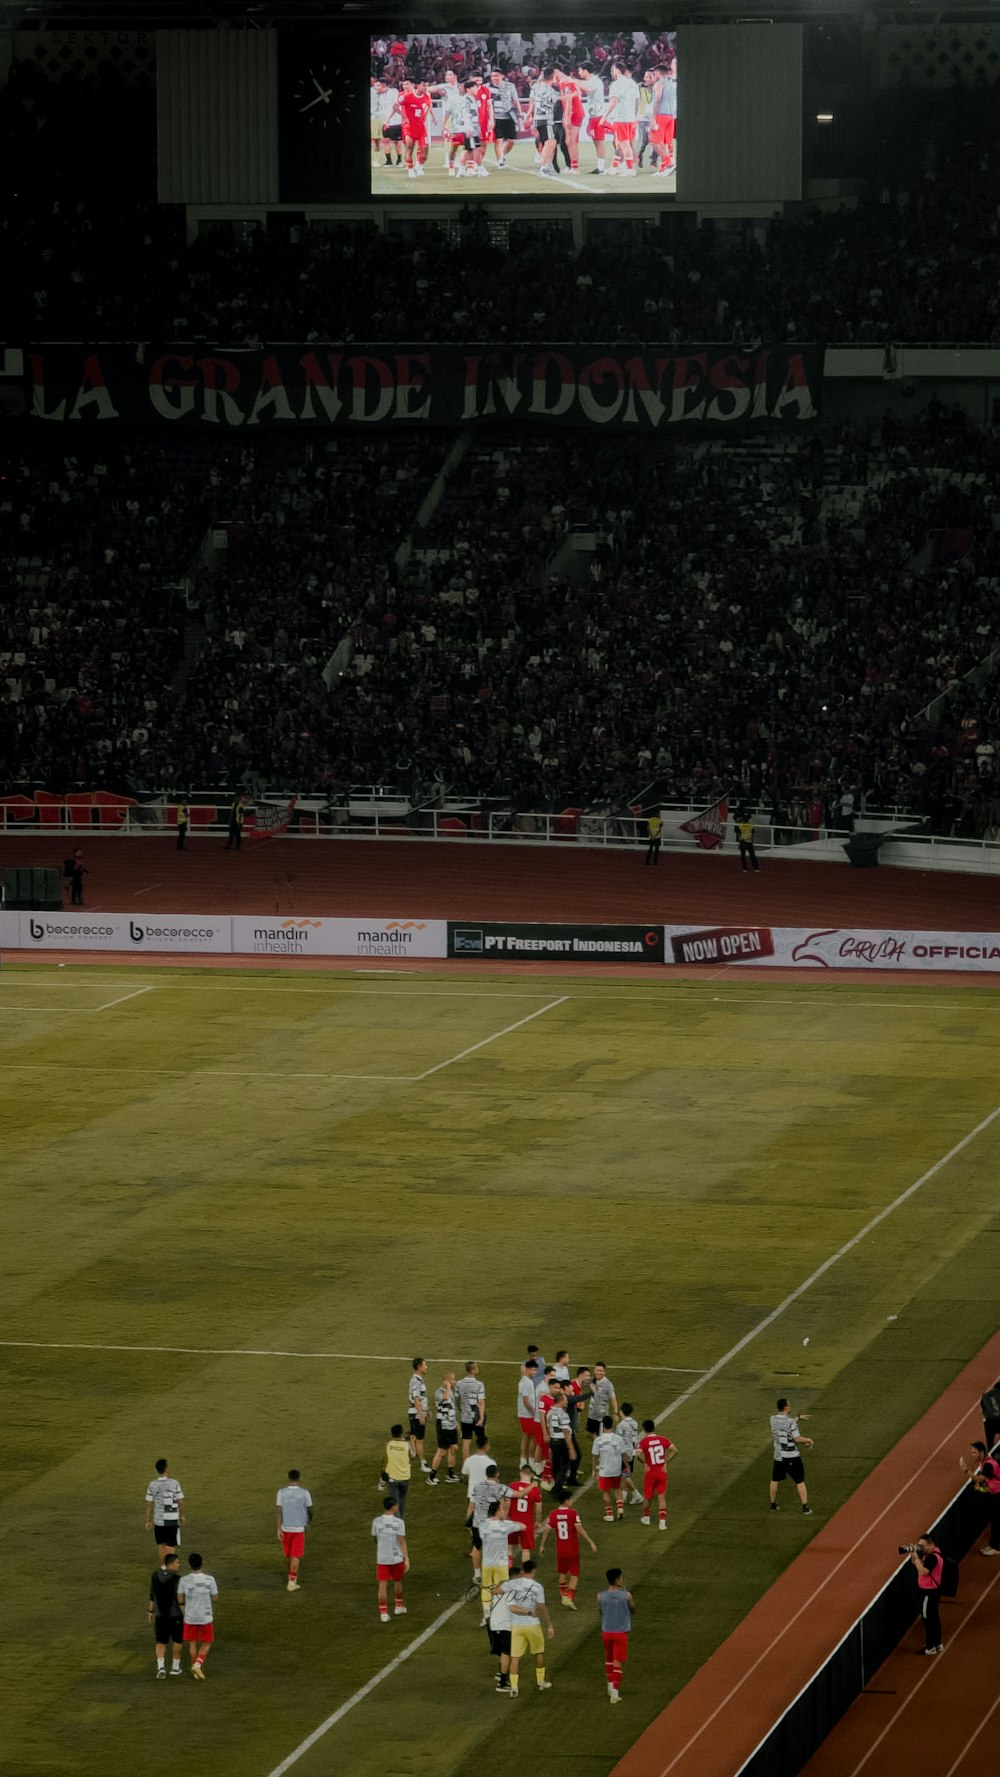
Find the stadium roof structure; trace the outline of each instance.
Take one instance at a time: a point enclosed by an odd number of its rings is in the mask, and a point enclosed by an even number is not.
[[[416,5],[403,0],[394,7],[389,0],[207,0],[41,0],[0,0],[0,29],[134,29],[219,27],[243,28],[341,26],[354,22],[419,33],[466,29],[501,31],[524,26],[536,13],[538,0],[420,0]],[[997,0],[961,5],[943,5],[937,0],[763,0],[762,4],[723,0],[645,0],[548,0],[539,16],[555,24],[601,23],[646,28],[710,22],[769,22],[854,17],[873,26],[882,21],[904,24],[920,21],[997,23]]]

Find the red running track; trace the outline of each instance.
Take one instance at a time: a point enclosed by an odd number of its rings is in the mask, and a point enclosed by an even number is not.
[[[882,867],[860,870],[834,863],[765,859],[758,874],[743,875],[730,856],[664,854],[656,870],[644,866],[641,852],[566,847],[396,840],[248,840],[239,854],[225,852],[222,839],[193,838],[184,854],[167,838],[104,838],[62,836],[0,839],[0,865],[59,865],[76,842],[83,846],[87,868],[86,905],[92,911],[393,917],[625,923],[728,923],[734,920],[776,925],[859,926],[954,930],[1000,930],[1000,879]]]
[[[886,1774],[924,1773],[924,1777],[977,1777],[994,1766],[1000,1694],[997,1675],[1000,1664],[1000,1560],[981,1559],[976,1551],[962,1565],[958,1600],[941,1608],[947,1637],[944,1655],[928,1659],[917,1657],[923,1638],[917,1630],[890,1657],[806,1767],[803,1777],[882,1777]]]
[[[734,1777],[895,1570],[900,1533],[933,1524],[962,1482],[956,1458],[981,1431],[977,1396],[1000,1365],[1000,1336],[998,1332],[842,1506],[614,1768],[613,1777]],[[941,1603],[945,1653],[926,1660],[915,1657],[915,1635],[889,1662],[807,1768],[812,1777],[874,1777],[968,1777],[994,1764],[991,1742],[970,1737],[988,1721],[997,1699],[997,1621],[1000,1610],[1000,1562],[972,1557],[964,1564],[959,1599]],[[873,1694],[889,1670],[908,1707]]]

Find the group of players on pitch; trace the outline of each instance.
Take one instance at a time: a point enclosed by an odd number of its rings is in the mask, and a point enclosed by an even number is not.
[[[462,79],[449,69],[440,85],[404,78],[399,88],[375,79],[371,89],[371,137],[374,167],[404,163],[408,179],[422,179],[429,152],[435,98],[439,100],[445,167],[449,177],[487,177],[486,150],[492,144],[496,171],[503,171],[520,132],[534,136],[537,176],[556,179],[560,152],[567,172],[578,173],[581,133],[595,145],[597,175],[637,176],[639,159],[648,146],[656,175],[674,171],[677,106],[676,61],[647,71],[640,85],[625,66],[613,62],[607,92],[602,78],[587,61],[580,64],[574,77],[555,66],[540,69],[525,102],[513,80],[499,70]]]
[[[418,1462],[429,1486],[451,1483],[465,1482],[474,1579],[470,1594],[479,1596],[492,1653],[498,1658],[497,1693],[518,1696],[521,1659],[534,1658],[537,1688],[551,1689],[545,1673],[545,1646],[555,1633],[535,1564],[553,1536],[561,1606],[575,1611],[580,1569],[580,1537],[598,1553],[571,1498],[571,1489],[580,1483],[581,1421],[590,1440],[591,1472],[603,1501],[606,1524],[624,1518],[626,1503],[642,1504],[641,1524],[650,1526],[653,1503],[657,1502],[660,1530],[666,1530],[667,1467],[677,1448],[647,1419],[640,1429],[628,1400],[620,1404],[604,1363],[570,1369],[566,1350],[548,1365],[533,1345],[520,1365],[516,1408],[521,1437],[519,1477],[504,1484],[488,1444],[485,1388],[471,1359],[459,1380],[449,1369],[434,1394],[435,1450],[428,1462],[425,1443],[430,1416],[426,1358],[413,1359],[408,1401],[409,1437],[404,1439],[402,1425],[393,1426],[378,1487],[386,1493],[386,1509],[371,1525],[378,1544],[378,1597],[381,1622],[389,1622],[388,1587],[394,1586],[394,1614],[405,1614],[403,1579],[409,1565],[404,1516],[412,1463]],[[606,1570],[607,1587],[598,1594],[609,1701],[618,1704],[634,1605],[618,1566]],[[642,1494],[634,1484],[635,1462],[644,1463]],[[555,1504],[545,1517],[542,1493],[552,1493]]]

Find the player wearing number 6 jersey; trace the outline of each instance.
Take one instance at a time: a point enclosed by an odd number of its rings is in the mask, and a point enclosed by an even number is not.
[[[643,1422],[643,1437],[639,1439],[635,1454],[644,1462],[643,1498],[644,1506],[641,1523],[646,1526],[650,1525],[651,1503],[654,1497],[659,1497],[659,1527],[662,1532],[667,1529],[666,1506],[666,1495],[668,1483],[667,1464],[676,1453],[676,1446],[665,1435],[657,1433],[654,1421],[648,1419]]]
[[[535,1547],[536,1534],[541,1522],[542,1496],[529,1463],[521,1463],[520,1478],[510,1485],[510,1516],[521,1528],[520,1544],[512,1545],[512,1571],[516,1571],[521,1559],[531,1555]]]
[[[538,1552],[543,1553],[550,1530],[554,1533],[556,1546],[556,1562],[561,1602],[567,1608],[576,1610],[575,1596],[580,1570],[579,1534],[583,1536],[593,1552],[597,1553],[596,1546],[584,1528],[579,1514],[570,1502],[568,1490],[560,1489],[557,1494],[559,1504],[548,1516]]]

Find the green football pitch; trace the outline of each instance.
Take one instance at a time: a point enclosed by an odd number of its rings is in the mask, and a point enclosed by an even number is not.
[[[215,1777],[271,1777],[313,1731],[345,1709],[294,1767],[303,1777],[564,1770],[602,1777],[822,1522],[994,1331],[997,1319],[1000,997],[986,990],[646,979],[31,967],[0,974],[3,1162],[4,1558],[7,1641],[1,1672],[5,1777],[155,1777],[175,1762]],[[602,1358],[640,1418],[659,1415],[676,1444],[668,1535],[600,1522],[593,1490],[580,1503],[600,1556],[585,1555],[578,1616],[557,1608],[549,1694],[497,1699],[475,1605],[458,1605],[470,1577],[460,1489],[410,1487],[408,1617],[378,1625],[370,1528],[385,1432],[404,1413],[410,1356],[428,1355],[433,1386],[447,1363],[479,1358],[500,1469],[511,1474],[517,1361],[529,1339],[582,1363]],[[201,1549],[222,1590],[208,1684],[155,1683],[145,1606],[154,1545],[143,1529],[145,1484],[161,1454],[187,1489],[186,1547]],[[779,1391],[810,1414],[813,1517],[767,1513],[768,1414]],[[608,1709],[592,1595],[610,1563],[622,1565],[639,1607],[622,1708]],[[285,1593],[272,1502],[289,1466],[299,1466],[317,1504],[299,1596]],[[924,1527],[888,1524],[891,1545]]]
[[[595,175],[596,153],[588,142],[581,147],[581,167],[574,174],[562,167],[556,178],[539,178],[532,141],[520,141],[509,155],[505,166],[498,171],[491,148],[484,162],[489,178],[449,177],[445,166],[443,142],[435,139],[421,178],[408,179],[406,165],[387,167],[383,162],[371,172],[372,196],[404,199],[411,194],[419,197],[452,198],[464,202],[488,194],[492,201],[518,196],[575,197],[603,203],[624,197],[658,200],[676,193],[676,171],[659,175],[649,160],[630,178]]]

